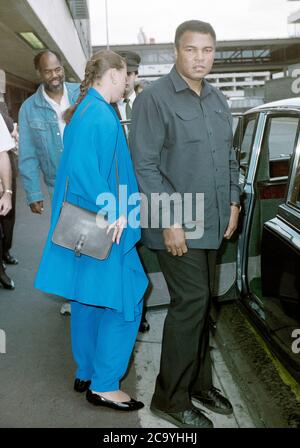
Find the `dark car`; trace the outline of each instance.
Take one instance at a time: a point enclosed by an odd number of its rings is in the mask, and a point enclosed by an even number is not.
[[[298,381],[300,380],[300,220],[300,140],[299,136],[300,114],[300,98],[293,98],[263,105],[248,111],[241,117],[235,133],[234,142],[240,164],[240,181],[243,193],[242,198],[243,211],[241,216],[240,231],[236,240],[223,245],[219,260],[219,279],[215,285],[215,294],[221,300],[236,296],[244,306],[274,351]]]
[[[216,277],[212,292],[219,302],[237,299],[261,331],[268,344],[300,383],[300,152],[300,97],[258,106],[246,112],[240,118],[234,134],[234,144],[240,165],[240,182],[242,193],[242,208],[239,230],[230,241],[224,240],[218,258]],[[148,307],[167,304],[169,300],[167,290],[154,253],[141,246],[140,253],[152,281],[153,288],[148,301]]]

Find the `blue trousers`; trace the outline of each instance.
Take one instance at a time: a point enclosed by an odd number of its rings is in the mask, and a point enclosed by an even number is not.
[[[105,392],[120,390],[120,381],[126,372],[130,358],[136,339],[141,319],[141,314],[137,316],[135,321],[129,322],[124,320],[123,314],[111,309],[84,305],[77,302],[72,302],[71,325],[71,329],[72,349],[74,358],[77,365],[76,378],[83,380],[92,380],[90,389],[96,392]]]

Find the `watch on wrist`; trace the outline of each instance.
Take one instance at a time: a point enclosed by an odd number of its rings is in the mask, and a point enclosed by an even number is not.
[[[5,189],[4,192],[5,193],[11,194],[12,196],[13,192],[13,191],[9,189]]]

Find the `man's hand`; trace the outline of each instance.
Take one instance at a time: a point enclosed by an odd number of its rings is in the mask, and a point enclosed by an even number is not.
[[[185,233],[183,229],[175,224],[175,225],[167,229],[164,229],[163,233],[164,241],[165,246],[168,252],[171,252],[173,256],[183,256],[183,254],[187,253],[188,249],[186,245]]]
[[[229,240],[232,236],[236,229],[237,229],[239,216],[240,210],[240,208],[234,205],[231,205],[231,213],[229,223],[224,235],[224,238]]]
[[[35,202],[30,204],[31,211],[36,214],[42,214],[44,210],[44,206],[43,201],[38,201],[40,202]]]
[[[19,136],[18,127],[16,123],[14,123],[14,129],[12,133],[11,132],[11,136],[14,138],[16,145],[17,146],[18,146],[19,140]]]
[[[1,198],[0,201],[0,216],[5,216],[8,214],[12,207],[12,201],[11,194],[9,193],[4,193]]]

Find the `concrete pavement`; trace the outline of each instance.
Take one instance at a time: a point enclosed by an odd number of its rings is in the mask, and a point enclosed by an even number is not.
[[[124,389],[134,396],[144,401],[147,406],[137,413],[116,413],[107,409],[98,409],[86,402],[84,395],[73,392],[73,383],[75,366],[71,354],[69,330],[70,317],[60,315],[59,310],[63,301],[59,298],[45,295],[33,288],[34,275],[37,269],[48,228],[50,212],[49,201],[45,202],[45,214],[41,216],[33,215],[25,203],[24,194],[20,187],[18,193],[17,217],[13,253],[19,260],[19,265],[6,268],[16,284],[16,290],[11,292],[0,288],[0,328],[6,332],[6,354],[0,354],[0,427],[55,428],[61,427],[76,428],[170,428],[174,426],[160,420],[149,412],[149,406],[156,376],[158,371],[163,322],[166,311],[162,309],[153,309],[147,313],[151,328],[150,333],[139,335],[129,373],[124,383]],[[252,427],[256,425],[214,341],[212,339],[212,352],[215,362],[214,372],[216,384],[229,396],[234,406],[234,415],[227,417],[208,412],[216,427],[224,428]]]

